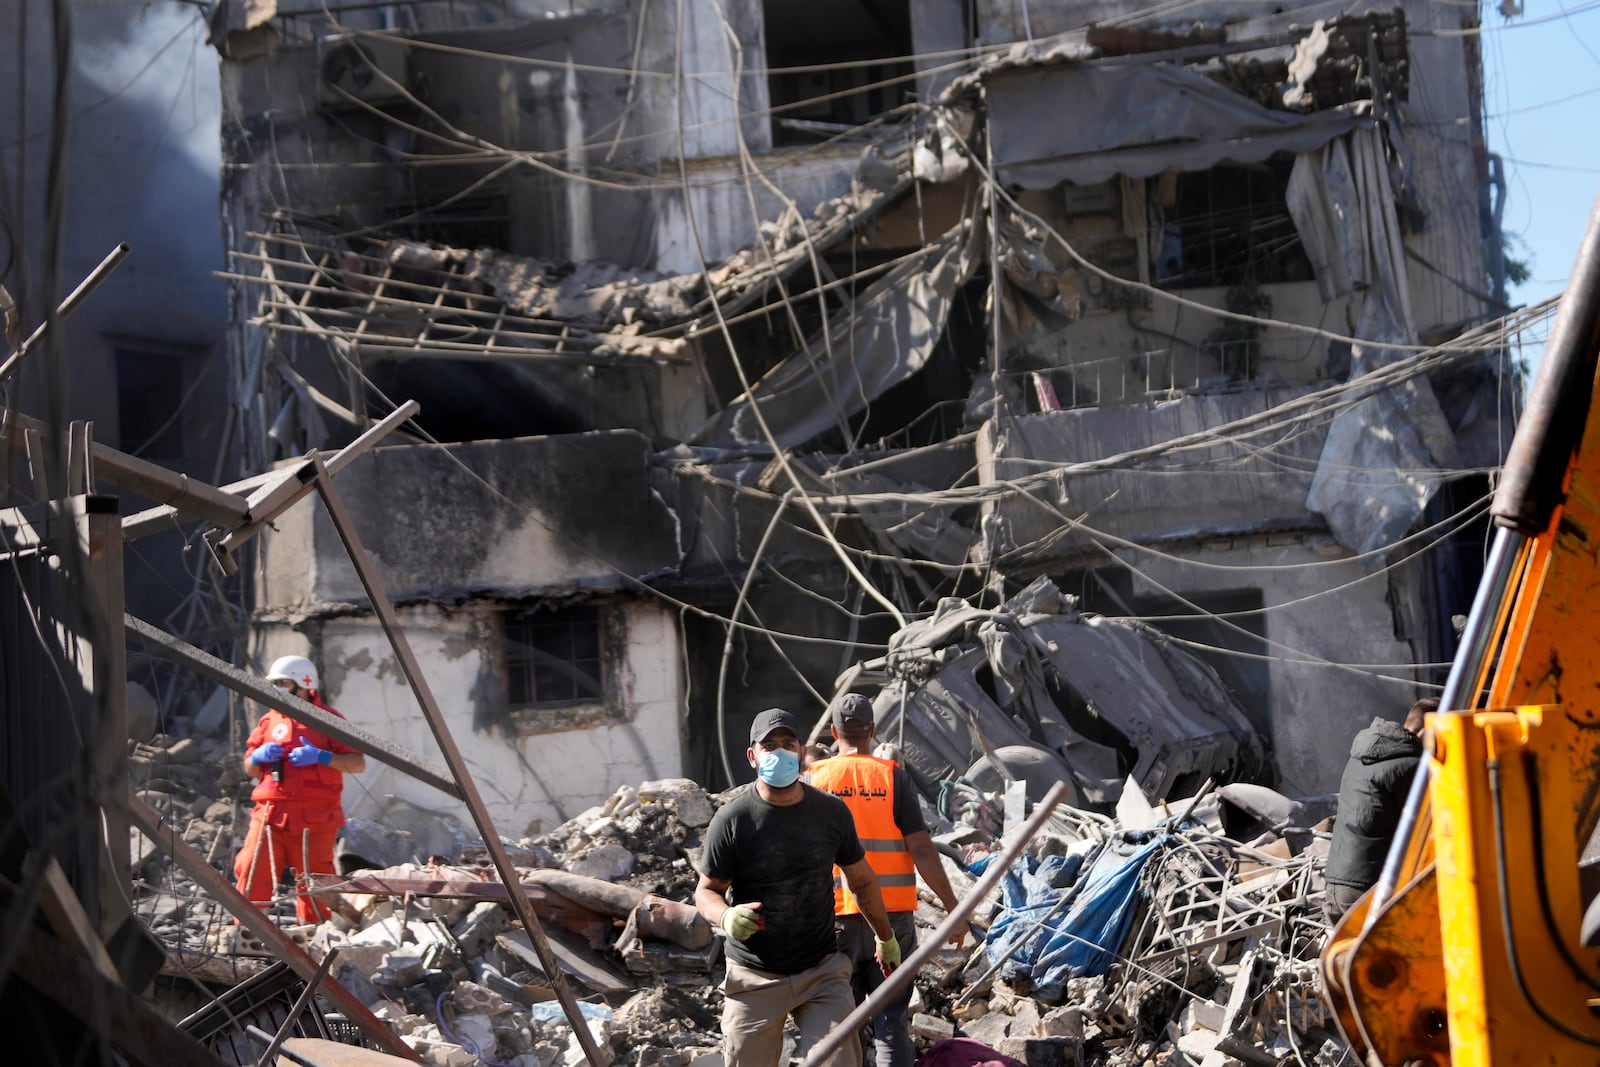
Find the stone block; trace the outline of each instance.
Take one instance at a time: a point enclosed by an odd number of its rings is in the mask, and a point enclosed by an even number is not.
[[[452,1024],[452,1031],[462,1046],[466,1048],[469,1041],[481,1059],[494,1060],[497,1043],[493,1022],[488,1014],[474,1012],[457,1015]]]
[[[185,737],[175,742],[166,751],[165,756],[169,762],[177,764],[188,764],[198,762],[202,755],[199,744],[192,738]]]
[[[674,974],[709,975],[714,969],[721,954],[722,940],[715,937],[707,947],[697,950],[689,949],[662,941],[635,939],[622,954],[624,968],[631,974]]]
[[[1039,1025],[1039,1033],[1045,1037],[1059,1037],[1081,1040],[1083,1034],[1082,1011],[1078,1007],[1069,1005],[1053,1009],[1042,1018]]]
[[[1010,1030],[1010,1036],[1028,1037],[1040,1035],[1041,1018],[1037,1002],[1028,998],[1020,998],[1008,1008],[1013,1020]]]
[[[454,935],[461,946],[461,951],[469,957],[477,956],[493,943],[495,936],[509,928],[511,918],[508,909],[497,903],[488,901],[476,904],[464,919],[453,928]]]
[[[401,988],[412,985],[422,980],[426,971],[421,952],[413,948],[397,949],[386,953],[379,968],[370,974],[370,978],[376,984],[393,988]]]
[[[152,840],[134,828],[129,828],[129,876],[135,879],[151,876],[158,870],[163,852]]]
[[[381,945],[397,949],[403,941],[400,920],[396,917],[391,916],[374,922],[365,928],[350,935],[349,942],[354,945]]]
[[[963,1035],[995,1048],[1009,1035],[1012,1022],[1011,1016],[991,1011],[978,1018],[961,1023],[961,1028]]]
[[[387,1000],[382,1000],[372,1008],[373,1015],[385,1023],[399,1035],[403,1036],[413,1032],[426,1021],[423,1017],[406,1013],[403,1008]]]
[[[451,1000],[458,1012],[483,1014],[492,1017],[509,1014],[515,1010],[515,1006],[498,992],[472,981],[461,981],[454,986],[451,993]]]
[[[1078,1042],[1065,1038],[1009,1037],[1003,1039],[995,1049],[1003,1055],[1008,1056],[1030,1067],[1069,1067],[1077,1062],[1078,1054]]]
[[[702,790],[676,798],[674,808],[679,820],[684,826],[694,829],[701,829],[708,826],[715,812],[714,806],[707,795]]]
[[[916,1038],[932,1043],[954,1038],[954,1025],[948,1020],[928,1014],[919,1013],[914,1015],[910,1023],[911,1034]]]
[[[1191,999],[1185,1004],[1178,1016],[1177,1025],[1180,1032],[1203,1028],[1219,1034],[1225,1025],[1228,1012],[1227,1006],[1208,1000]]]
[[[1186,1028],[1180,1026],[1180,1030],[1176,1043],[1178,1048],[1193,1061],[1201,1061],[1214,1050],[1221,1036],[1215,1031],[1202,1026],[1194,1026]]]
[[[634,868],[636,859],[633,853],[619,844],[608,842],[568,862],[568,870],[573,873],[609,882],[617,882],[631,874]]]

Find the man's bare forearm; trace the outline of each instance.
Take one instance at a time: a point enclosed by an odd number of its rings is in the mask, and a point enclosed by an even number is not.
[[[726,893],[728,885],[703,876],[694,892],[694,903],[701,916],[714,926],[720,926],[722,915],[728,908]]]
[[[929,888],[942,903],[947,912],[954,910],[958,901],[943,864],[942,856],[926,831],[905,836],[905,842],[917,871]]]
[[[880,941],[892,940],[894,935],[876,878],[867,861],[864,859],[842,870],[851,891],[855,896],[861,912]]]

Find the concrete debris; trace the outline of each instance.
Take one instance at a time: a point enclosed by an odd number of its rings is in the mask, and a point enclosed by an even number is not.
[[[1149,807],[1152,800],[1194,789],[1208,777],[1228,782],[1255,776],[1265,763],[1265,743],[1239,703],[1210,666],[1143,622],[1079,612],[1076,599],[1041,577],[995,610],[979,609],[958,598],[944,598],[931,616],[911,623],[891,636],[886,657],[861,664],[841,678],[840,691],[848,691],[858,676],[871,683],[879,736],[903,744],[904,764],[928,801],[950,817],[957,804],[969,813],[969,822],[989,831],[1005,815],[1004,786],[1021,780],[1028,800],[1036,801],[1058,780],[1072,785],[1069,803],[1098,812],[1123,814],[1117,806],[1131,783],[1129,802]],[[998,808],[986,794],[1000,793]]]
[[[987,1046],[996,1061],[1025,1064],[1264,1063],[1297,1052],[1306,1061],[1336,1063],[1344,1047],[1317,987],[1317,953],[1326,934],[1321,871],[1327,848],[1327,798],[1293,799],[1250,785],[1131,812],[1140,830],[1092,809],[1061,807],[973,919],[983,940],[941,950],[917,977],[910,1026],[919,1052]],[[524,891],[544,921],[548,941],[607,1061],[635,1067],[720,1067],[721,944],[691,904],[701,833],[730,792],[716,796],[682,778],[640,782],[538,838],[511,843]],[[578,1067],[583,1051],[489,864],[408,861],[315,878],[315,887],[335,917],[315,927],[294,927],[290,889],[273,909],[292,936],[317,958],[339,949],[334,975],[429,1064]],[[238,759],[221,742],[153,736],[150,743],[129,743],[141,790],[220,869],[231,861],[242,779],[227,771]],[[183,969],[220,984],[237,983],[262,967],[268,956],[153,851],[136,853],[139,914]],[[1023,792],[1002,778],[998,790],[973,794],[929,819],[958,893],[966,895],[1024,807]],[[346,858],[408,837],[381,823],[352,820]],[[1122,918],[1093,927],[1098,955],[1066,955],[1060,946],[1083,933],[1088,919]],[[942,910],[928,893],[916,917],[924,940],[944,918]],[[974,809],[988,814],[974,823],[951,820]],[[483,851],[467,844],[462,860]]]

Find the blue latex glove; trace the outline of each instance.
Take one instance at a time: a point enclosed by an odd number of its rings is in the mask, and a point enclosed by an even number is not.
[[[332,753],[309,744],[304,737],[301,737],[299,746],[289,752],[288,759],[291,764],[297,767],[305,767],[314,764],[327,765],[331,763]]]
[[[268,742],[259,746],[251,753],[251,761],[259,765],[266,765],[282,761],[285,757],[283,745],[277,742]]]

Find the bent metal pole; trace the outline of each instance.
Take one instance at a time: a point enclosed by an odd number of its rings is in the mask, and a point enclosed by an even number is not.
[[[1041,828],[1066,794],[1066,783],[1058,781],[1040,801],[1032,814],[998,860],[991,861],[977,885],[949,914],[936,931],[842,1022],[832,1029],[807,1055],[801,1067],[818,1067],[847,1040],[855,1040],[861,1029],[870,1020],[913,979],[918,969],[930,959],[957,930],[963,930],[969,917],[1004,876],[1011,865]]]
[[[512,890],[521,883],[464,760],[444,720],[443,713],[426,680],[394,608],[383,587],[371,557],[357,533],[352,518],[321,457],[313,454],[316,487],[382,628],[389,639],[395,657],[416,698],[503,884],[507,887],[511,908],[520,920],[590,1067],[602,1067],[611,1060],[603,1057],[525,893]]]

